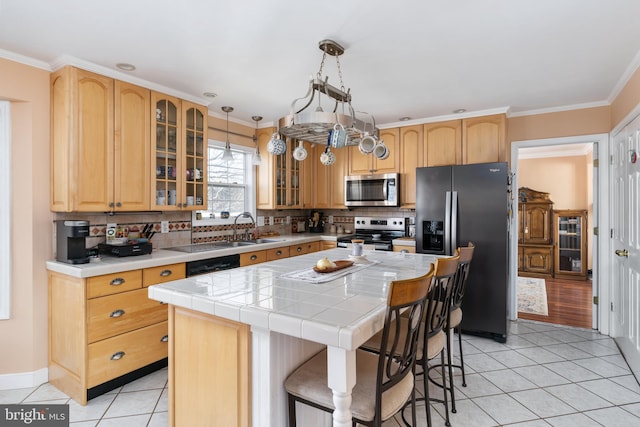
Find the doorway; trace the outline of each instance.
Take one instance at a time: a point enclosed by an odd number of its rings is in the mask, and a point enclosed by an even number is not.
[[[531,181],[530,174],[526,175],[526,167],[522,166],[524,186],[521,182],[520,166],[531,159],[539,159],[529,165],[546,161],[553,163],[552,158],[557,161],[561,158],[581,155],[597,159],[602,158],[608,141],[608,134],[523,141],[512,142],[511,159],[512,187],[512,213],[510,247],[510,271],[512,272],[510,280],[510,319],[518,319],[518,295],[517,291],[518,253],[518,209],[517,188],[530,186],[533,190],[550,191],[525,184]],[[547,317],[540,317],[523,315],[524,318],[549,321],[553,323],[568,324],[564,317],[573,318],[586,315],[592,319],[590,327],[594,329],[601,329],[598,306],[591,297],[599,298],[599,277],[602,277],[598,261],[598,238],[590,232],[589,237],[590,242],[587,256],[591,261],[590,269],[593,273],[587,281],[580,282],[551,277],[545,278],[549,298],[549,312]],[[603,199],[602,184],[602,168],[594,167],[584,175],[592,183],[591,190],[587,196],[590,214],[587,228],[592,231],[598,225],[602,211],[600,204]],[[554,203],[554,209],[564,209],[568,207]],[[578,325],[569,323],[569,326],[577,326],[588,327],[588,323]],[[558,194],[558,188],[554,181],[550,187],[555,189]],[[544,175],[544,169],[540,169],[540,175]],[[590,309],[591,316],[587,315]]]

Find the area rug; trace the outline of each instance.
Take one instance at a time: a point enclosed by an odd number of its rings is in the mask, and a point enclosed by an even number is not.
[[[520,312],[539,315],[548,315],[547,297],[546,290],[545,280],[541,278],[518,277],[517,284],[518,310]]]

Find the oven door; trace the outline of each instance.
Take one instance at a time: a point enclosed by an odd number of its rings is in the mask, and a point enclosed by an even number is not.
[[[390,174],[350,176],[345,177],[345,206],[398,206],[399,202],[399,178],[398,174],[394,173]]]

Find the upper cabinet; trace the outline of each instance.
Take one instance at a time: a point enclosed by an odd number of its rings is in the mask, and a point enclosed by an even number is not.
[[[315,146],[313,152],[313,157],[309,156],[306,161],[313,161],[315,182],[314,203],[314,208],[323,209],[345,209],[344,201],[345,197],[344,191],[345,183],[344,177],[347,175],[349,166],[349,149],[344,148],[332,150],[335,155],[336,161],[332,165],[326,166],[320,162],[320,156],[325,147],[319,146]]]
[[[296,160],[293,156],[293,150],[299,145],[288,138],[287,143],[287,152],[281,155],[273,155],[268,152],[267,145],[276,129],[273,128],[258,129],[258,144],[261,155],[261,161],[257,171],[257,208],[262,209],[298,209],[312,206],[305,206],[309,201],[310,194],[305,195],[305,178],[311,180],[310,172],[312,167],[311,162],[312,152],[310,144],[305,142],[303,144],[309,156],[303,161]]]
[[[164,210],[171,207],[193,209],[206,205],[206,108],[152,92],[147,89],[86,71],[68,65],[51,75],[51,210],[59,212],[91,212]]]
[[[153,143],[152,168],[154,175],[152,190],[152,208],[159,210],[185,210],[202,209],[207,203],[207,137],[207,108],[160,93],[152,92],[151,101],[154,111],[154,118],[152,122]]]
[[[452,121],[424,124],[424,150],[422,158],[423,161],[422,166],[440,166],[462,164],[462,121],[458,120],[452,120]]]
[[[463,140],[462,151],[462,163],[466,164],[496,162],[501,162],[506,161],[506,116],[502,114],[495,115],[462,119],[462,136]]]
[[[399,164],[400,154],[399,152],[400,128],[393,128],[391,129],[385,129],[380,131],[380,138],[384,143],[389,151],[389,156],[383,160],[378,159],[374,154],[362,154],[359,150],[357,146],[352,146],[348,148],[350,158],[348,161],[348,175],[376,174],[391,173],[399,171]],[[333,150],[334,153],[340,150]]]
[[[423,130],[423,125],[417,125],[415,126],[409,126],[400,128],[400,175],[401,207],[406,208],[415,208],[416,198],[416,168],[421,167],[422,163],[423,141],[424,137]]]
[[[145,89],[72,67],[66,66],[51,75],[51,193],[50,207],[52,211],[64,212],[119,211],[149,209],[149,91]]]

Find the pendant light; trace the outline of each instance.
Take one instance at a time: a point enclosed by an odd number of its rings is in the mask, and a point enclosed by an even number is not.
[[[232,112],[234,110],[233,107],[228,106],[224,106],[220,108],[226,113],[227,131],[227,135],[225,148],[224,152],[222,156],[222,160],[227,162],[235,160],[234,159],[230,148],[229,135],[229,112]]]
[[[256,134],[255,134],[253,139],[256,146],[255,152],[252,159],[252,164],[257,166],[261,164],[261,158],[259,150],[258,140],[257,136],[258,128],[258,122],[264,117],[260,116],[252,116],[252,121],[253,119],[256,123]]]

